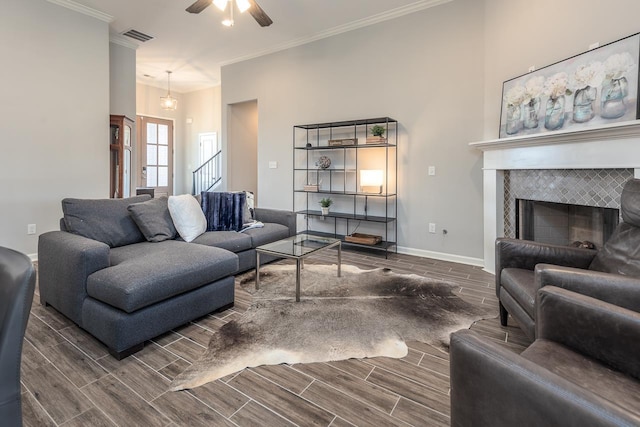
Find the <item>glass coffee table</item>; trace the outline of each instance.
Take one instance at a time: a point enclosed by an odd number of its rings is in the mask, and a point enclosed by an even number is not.
[[[296,260],[296,302],[300,302],[300,283],[301,271],[304,266],[304,258],[326,249],[337,247],[338,251],[337,276],[341,278],[341,241],[338,239],[311,235],[302,233],[288,238],[264,245],[256,247],[256,265],[255,290],[259,290],[260,254],[267,254],[279,257],[294,259]]]

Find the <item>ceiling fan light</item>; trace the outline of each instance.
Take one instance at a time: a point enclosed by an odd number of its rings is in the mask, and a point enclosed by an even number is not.
[[[236,0],[236,4],[238,8],[241,13],[244,12],[249,9],[251,5],[249,1],[247,0]]]
[[[224,11],[228,2],[228,0],[213,0],[213,4],[221,10]]]

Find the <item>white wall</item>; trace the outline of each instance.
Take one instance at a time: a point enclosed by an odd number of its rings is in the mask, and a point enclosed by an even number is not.
[[[107,23],[41,0],[3,0],[0,16],[0,56],[3,60],[0,75],[3,101],[0,105],[1,152],[0,159],[0,244],[30,254],[37,252],[37,235],[26,235],[27,224],[37,224],[38,233],[59,229],[58,220],[62,216],[61,201],[64,197],[100,198],[109,196],[109,37]]]
[[[257,99],[259,111],[258,152],[258,188],[261,206],[292,209],[292,126],[298,124],[386,116],[397,119],[402,127],[399,154],[399,244],[405,251],[423,255],[453,254],[455,259],[477,262],[482,258],[482,187],[481,154],[468,148],[468,142],[480,139],[483,135],[484,73],[483,17],[484,5],[476,0],[458,0],[444,5],[267,56],[223,67],[222,74],[223,127],[225,127],[228,104]],[[434,178],[427,175],[427,165],[436,165],[437,174]],[[438,234],[428,234],[428,222],[437,223]],[[268,169],[270,160],[278,161],[278,169]],[[223,150],[226,149],[226,132],[223,128]],[[445,237],[441,231],[444,227],[449,231]]]

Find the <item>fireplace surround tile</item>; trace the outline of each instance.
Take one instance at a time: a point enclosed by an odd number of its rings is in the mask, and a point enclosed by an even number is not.
[[[619,209],[622,190],[625,182],[634,177],[634,169],[532,169],[530,170],[504,170],[504,236],[513,238],[516,234],[516,199],[522,199],[560,203],[589,206],[605,207]]]

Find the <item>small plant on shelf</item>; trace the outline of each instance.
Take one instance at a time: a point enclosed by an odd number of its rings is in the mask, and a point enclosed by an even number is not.
[[[384,126],[378,125],[373,125],[370,129],[370,131],[372,135],[371,137],[367,137],[366,142],[369,143],[384,143],[386,142],[386,138],[384,136],[386,129]]]
[[[383,137],[386,130],[383,126],[379,125],[375,125],[371,127],[371,132],[374,137]]]
[[[327,215],[329,212],[329,208],[333,203],[332,199],[330,198],[322,198],[319,202],[320,206],[321,204],[322,215]]]

